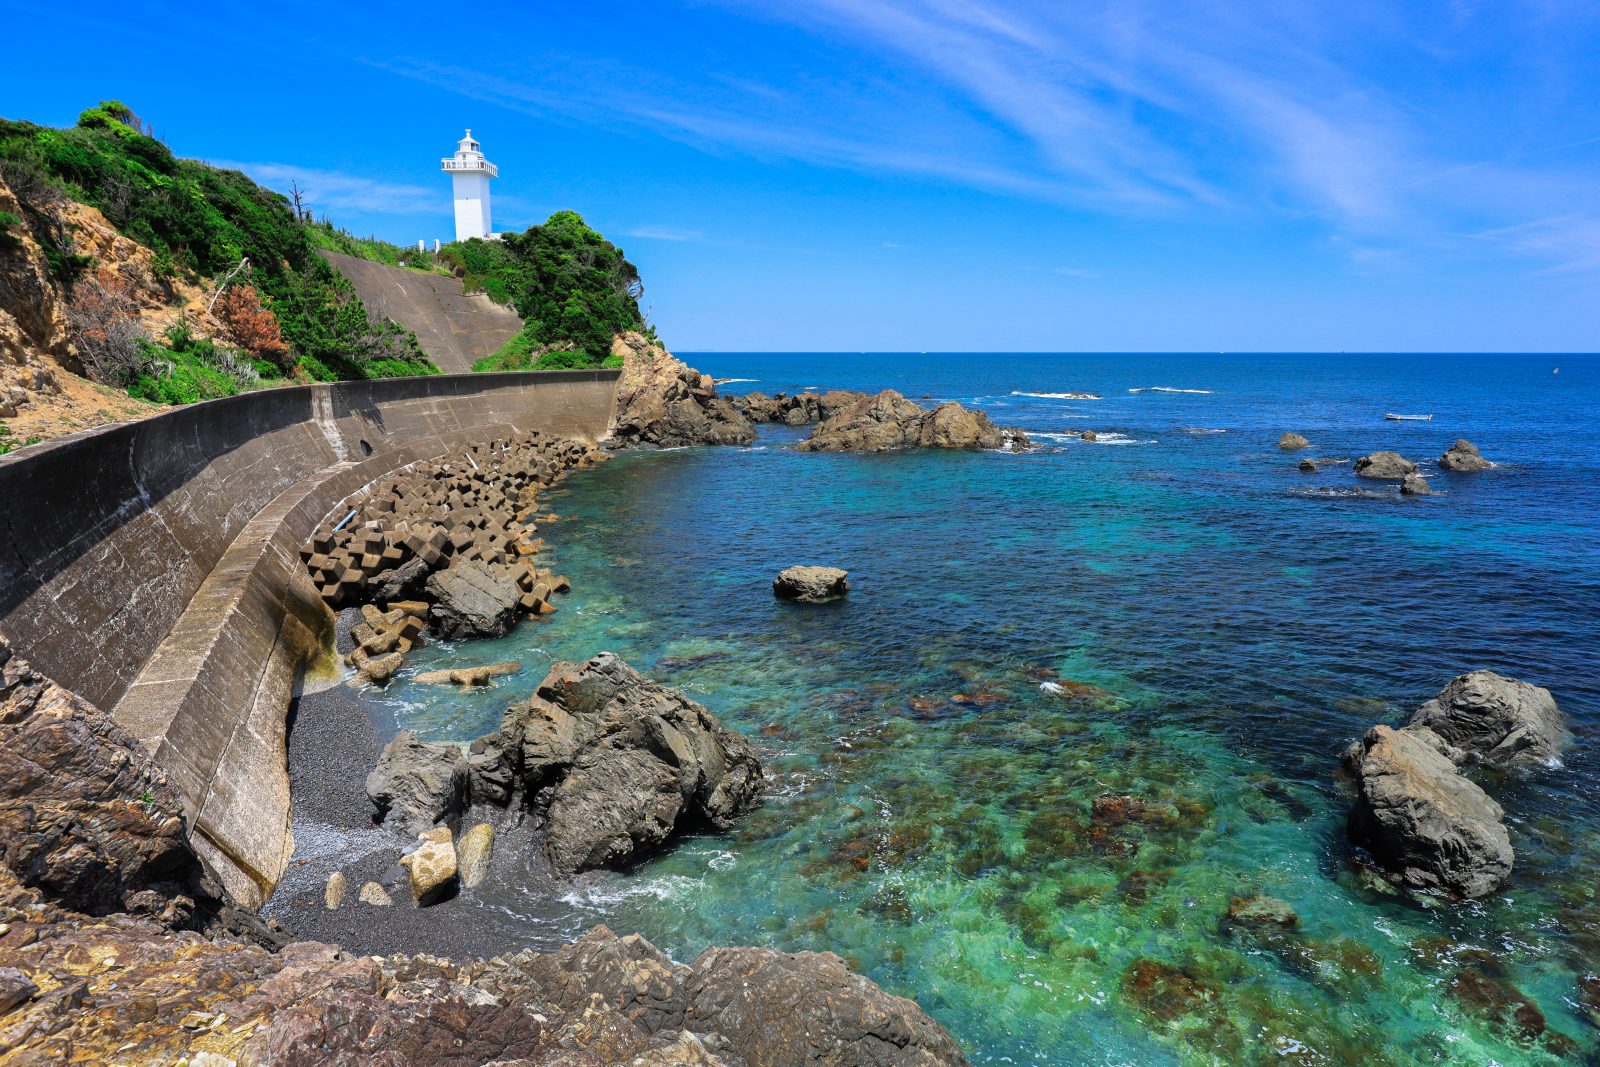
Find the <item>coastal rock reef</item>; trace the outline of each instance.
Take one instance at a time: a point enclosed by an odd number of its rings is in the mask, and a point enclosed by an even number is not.
[[[895,390],[885,390],[874,396],[861,395],[821,422],[808,438],[795,447],[807,451],[881,451],[914,448],[940,448],[970,450],[1030,447],[1022,431],[997,427],[985,414],[948,401],[931,410],[911,402]]]
[[[830,954],[747,948],[712,948],[687,965],[675,962],[638,936],[620,937],[602,926],[562,949],[456,962],[426,955],[354,956],[332,945],[297,941],[219,898],[190,846],[177,794],[135,739],[102,712],[40,674],[0,644],[0,1062],[175,1063],[212,1067],[263,1067],[268,1064],[479,1063],[765,1067],[811,1061],[866,1067],[934,1067],[967,1062],[948,1034],[913,1002],[887,993]],[[581,718],[643,731],[645,720],[617,713],[617,702],[654,706],[658,727],[679,723],[677,756],[712,754],[685,718],[691,709],[660,707],[658,695],[624,695],[625,667],[611,662],[552,683]],[[757,770],[737,760],[718,777],[703,762],[684,791],[711,815],[738,809]]]
[[[612,357],[621,359],[622,373],[617,386],[616,413],[608,443],[612,448],[641,447],[665,448],[704,444],[749,444],[755,440],[755,428],[730,400],[717,394],[712,380],[672,356],[663,346],[639,333],[631,331],[617,336],[612,343]]]
[[[1409,889],[1471,899],[1491,894],[1508,879],[1515,860],[1502,809],[1483,789],[1460,772],[1463,765],[1482,763],[1505,769],[1537,767],[1555,762],[1568,736],[1563,716],[1548,690],[1482,669],[1454,678],[1436,697],[1422,705],[1403,729],[1376,725],[1344,754],[1345,763],[1357,779],[1358,797],[1348,823],[1351,840],[1368,850],[1395,883]]]

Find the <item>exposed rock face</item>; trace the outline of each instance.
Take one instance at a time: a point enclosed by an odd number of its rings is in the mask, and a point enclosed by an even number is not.
[[[566,875],[594,867],[623,865],[659,847],[686,822],[727,829],[735,817],[755,804],[762,787],[762,770],[751,744],[682,694],[644,678],[611,653],[603,653],[580,665],[556,664],[531,700],[508,708],[499,735],[474,746],[488,757],[475,764],[475,773],[510,774],[512,791],[545,808],[545,852],[556,871]],[[505,788],[497,782],[478,790],[487,794]]]
[[[432,601],[429,616],[431,626],[446,638],[455,639],[504,635],[515,625],[520,590],[511,576],[482,562],[474,560],[457,560],[448,567],[429,576],[424,589]]]
[[[1286,432],[1279,437],[1278,445],[1280,449],[1289,451],[1300,450],[1310,447],[1310,441],[1298,433]]]
[[[1425,728],[1471,757],[1502,766],[1555,763],[1569,736],[1563,715],[1549,690],[1481,669],[1454,678],[1437,696],[1420,707],[1406,729]]]
[[[831,417],[867,394],[841,390],[832,390],[822,394],[807,392],[793,395],[781,393],[771,396],[756,391],[733,399],[733,403],[747,418],[756,423],[779,423],[794,426],[817,422]]]
[[[984,413],[967,409],[956,403],[945,403],[932,410],[918,406],[891,389],[875,395],[859,397],[818,425],[809,438],[795,447],[812,451],[880,451],[922,447],[974,450],[1008,447],[1027,448],[1029,440],[1019,431],[997,428]]]
[[[1357,758],[1360,797],[1349,821],[1352,838],[1367,847],[1399,883],[1413,889],[1469,898],[1481,897],[1497,889],[1510,874],[1514,858],[1500,807],[1476,785],[1458,773],[1453,761],[1441,752],[1437,737],[1425,728],[1394,729],[1380,725],[1368,730]]]
[[[1430,486],[1420,473],[1413,472],[1404,476],[1400,491],[1403,495],[1433,495]]]
[[[1475,472],[1490,469],[1495,465],[1483,457],[1477,446],[1464,439],[1458,439],[1439,459],[1439,468],[1454,472]]]
[[[0,861],[22,884],[35,887],[74,910],[94,915],[125,911],[157,917],[174,926],[189,924],[203,870],[186,840],[178,793],[133,737],[105,713],[36,672],[0,640]]]
[[[211,942],[123,916],[94,920],[46,906],[26,891],[0,886],[0,919],[13,927],[0,941],[0,967],[26,972],[28,983],[51,991],[20,1002],[0,1020],[0,1044],[22,1062],[274,1064],[487,1064],[726,1067],[811,1063],[872,1067],[952,1067],[966,1062],[947,1034],[917,1007],[848,972],[836,957],[761,949],[711,950],[690,966],[678,965],[638,936],[620,937],[601,926],[557,952],[454,962],[430,956],[351,956],[333,946],[303,941],[274,954],[252,946]]]
[[[729,1060],[751,1067],[784,1067],[808,1063],[835,1064],[844,1067],[877,1067],[965,1063],[964,1057],[950,1036],[911,1001],[890,995],[852,971],[834,953],[782,953],[760,948],[713,948],[692,963],[685,985],[687,1004],[683,1025],[691,1031],[716,1033],[728,1044]],[[781,1026],[772,1025],[775,1018],[785,1019]]]
[[[28,403],[34,392],[52,393],[58,390],[51,365],[76,366],[69,335],[65,299],[50,273],[45,253],[29,232],[25,212],[7,185],[0,179],[0,210],[22,221],[0,233],[0,418],[14,418],[20,405]]]
[[[1418,469],[1416,464],[1391,451],[1380,451],[1357,458],[1354,467],[1355,473],[1359,476],[1372,479],[1401,481],[1408,475],[1417,473]]]
[[[630,332],[613,339],[612,355],[622,359],[623,365],[617,393],[617,409],[609,441],[616,447],[644,446],[667,447],[708,444],[750,444],[755,438],[754,427],[729,399],[718,396],[711,378],[697,372],[639,333]]]
[[[465,832],[457,843],[457,859],[461,883],[469,889],[480,884],[490,871],[495,833],[492,825],[488,823],[478,823]]]
[[[822,603],[843,598],[849,591],[848,572],[839,568],[818,566],[794,566],[784,570],[773,582],[773,592],[778,598],[805,603]]]
[[[384,748],[376,767],[367,777],[366,790],[377,809],[379,820],[410,834],[421,834],[442,821],[456,821],[469,805],[471,787],[467,760],[458,745],[419,741],[410,730],[403,730]]]

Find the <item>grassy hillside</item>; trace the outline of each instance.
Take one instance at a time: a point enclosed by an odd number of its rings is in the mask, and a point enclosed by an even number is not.
[[[225,278],[254,297],[239,301],[240,337],[196,339],[187,324],[160,340],[115,331],[116,358],[102,360],[102,376],[150,396],[182,402],[276,378],[331,380],[437,373],[410,333],[391,322],[372,323],[349,283],[316,254],[316,248],[339,240],[338,232],[297,217],[285,197],[256,185],[246,175],[175,157],[124,104],[108,102],[84,112],[74,128],[56,129],[0,118],[0,173],[23,205],[25,216],[12,226],[26,226],[46,252],[52,273],[75,304],[85,303],[74,289],[92,264],[77,252],[60,208],[67,198],[94,206],[123,234],[155,252],[151,270],[157,280],[180,279],[213,293]],[[263,338],[259,350],[245,348],[249,337]],[[95,299],[115,304],[114,295],[95,294]]]

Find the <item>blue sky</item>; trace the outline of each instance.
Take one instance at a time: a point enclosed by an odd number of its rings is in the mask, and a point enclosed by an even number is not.
[[[317,210],[353,231],[401,242],[452,235],[448,180],[437,164],[469,125],[502,175],[493,186],[496,229],[522,228],[561,208],[575,208],[641,266],[652,322],[680,350],[1600,350],[1600,5],[1576,0],[1041,2],[995,0],[389,4],[371,16],[350,5],[13,4],[0,114],[61,125],[101,97],[129,102],[178,153],[238,166],[277,189],[297,179]]]

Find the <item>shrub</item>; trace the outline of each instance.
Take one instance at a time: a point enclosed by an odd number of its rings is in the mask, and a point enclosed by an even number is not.
[[[537,367],[593,367],[608,359],[613,336],[632,329],[650,333],[637,306],[643,289],[637,270],[623,252],[590,228],[575,211],[555,212],[546,223],[495,241],[475,239],[446,246],[439,256],[454,265],[468,287],[486,292],[492,299],[511,305],[525,321],[524,331],[489,361],[479,361],[482,369],[517,369],[532,360]]]
[[[275,368],[284,369],[292,364],[289,346],[283,338],[276,318],[252,285],[230,287],[218,300],[216,306],[217,317],[224,323],[230,340],[243,349],[254,359],[270,362]]]
[[[148,371],[149,356],[140,343],[145,337],[134,303],[125,293],[105,286],[95,279],[90,280],[74,288],[67,310],[69,333],[85,370],[90,377],[107,384],[125,388]]]

